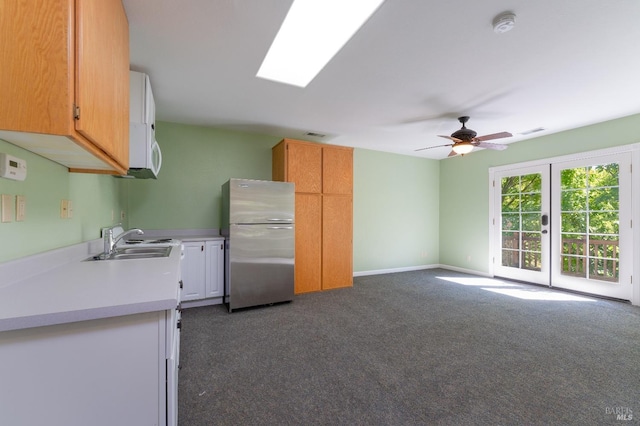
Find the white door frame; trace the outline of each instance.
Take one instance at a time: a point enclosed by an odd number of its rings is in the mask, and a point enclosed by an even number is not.
[[[633,258],[630,274],[637,276],[633,280],[632,298],[631,303],[640,307],[640,256],[634,254],[640,253],[640,142],[616,147],[536,160],[489,168],[489,219],[488,223],[489,237],[488,266],[489,275],[494,277],[494,263],[493,259],[496,245],[500,244],[495,237],[494,218],[497,223],[494,201],[498,188],[494,187],[492,183],[497,172],[508,171],[515,171],[519,169],[542,165],[608,156],[614,154],[631,153],[631,165],[636,169],[632,176],[631,184],[633,197],[632,198],[631,214],[633,238]]]

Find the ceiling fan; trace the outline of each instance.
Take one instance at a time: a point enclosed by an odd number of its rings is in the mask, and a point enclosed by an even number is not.
[[[474,131],[465,127],[465,123],[471,118],[468,116],[463,116],[458,118],[459,122],[463,125],[460,129],[451,134],[451,136],[437,135],[441,137],[449,139],[454,143],[416,149],[418,151],[447,146],[452,146],[452,151],[448,156],[454,156],[458,154],[463,155],[472,151],[474,147],[478,147],[496,150],[503,150],[507,148],[507,145],[484,142],[490,140],[514,136],[508,132],[502,132],[476,137],[477,133]]]

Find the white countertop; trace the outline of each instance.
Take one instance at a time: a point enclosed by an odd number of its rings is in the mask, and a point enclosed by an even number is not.
[[[170,256],[163,258],[153,258],[120,260],[86,261],[79,259],[68,262],[18,281],[0,285],[0,331],[4,331],[102,318],[163,310],[175,308],[178,303],[178,282],[180,278],[181,247],[179,243],[173,246]]]

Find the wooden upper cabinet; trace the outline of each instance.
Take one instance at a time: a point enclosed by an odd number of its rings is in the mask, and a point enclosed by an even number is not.
[[[353,148],[333,147],[323,147],[323,193],[328,194],[352,194],[353,178]]]
[[[76,121],[76,129],[103,150],[128,168],[129,147],[128,140],[130,123],[129,104],[129,42],[128,23],[121,0],[110,1],[98,0],[76,0],[77,49],[76,64],[76,104],[80,109],[79,117]]]
[[[129,41],[128,22],[121,0],[48,0],[44,2],[30,1],[0,0],[0,38],[2,45],[0,52],[0,91],[2,98],[0,105],[0,138],[50,159],[73,169],[103,173],[125,173],[128,168],[129,141]]]
[[[301,141],[285,139],[273,148],[272,162],[272,175],[273,179],[278,181],[295,182],[295,192],[308,193],[322,193],[322,145]]]

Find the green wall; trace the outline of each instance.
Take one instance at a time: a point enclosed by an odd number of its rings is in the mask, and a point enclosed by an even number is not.
[[[97,238],[102,227],[121,222],[119,212],[125,211],[124,226],[152,229],[197,229],[220,228],[220,186],[231,177],[271,179],[271,149],[280,139],[271,136],[164,122],[158,122],[157,137],[163,152],[163,168],[158,180],[120,179],[104,175],[67,173],[67,168],[0,140],[0,151],[26,159],[28,166],[28,177],[23,183],[0,178],[0,193],[27,196],[27,216],[24,222],[0,223],[0,262]],[[438,161],[360,149],[354,150],[354,272],[360,272],[418,267],[437,263],[483,272],[489,271],[489,202],[488,171],[490,167],[639,142],[640,115],[624,118],[513,144],[506,151],[480,151],[467,156]],[[59,208],[61,199],[73,200],[74,218],[60,219]]]
[[[439,161],[379,152],[369,150],[355,149],[354,157],[354,272],[359,272],[412,267],[439,263],[439,213],[438,206],[440,179]]]
[[[537,138],[509,145],[509,149],[502,151],[480,151],[467,156],[450,158],[440,162],[440,264],[447,265],[483,272],[489,272],[489,167],[523,162],[635,143],[640,141],[640,114],[623,118]]]
[[[162,122],[157,122],[156,138],[161,147],[163,158],[162,168],[157,180],[128,180],[129,226],[150,229],[219,229],[221,225],[221,185],[230,178],[271,179],[271,148],[279,142],[280,138],[256,134],[222,130],[213,128]]]
[[[12,195],[15,203],[15,195],[24,195],[26,199],[26,219],[22,222],[15,221],[8,223],[0,223],[0,262],[6,261],[33,254],[90,240],[100,237],[100,228],[116,223],[120,211],[126,209],[126,200],[122,196],[123,180],[106,175],[68,173],[67,168],[16,146],[0,140],[0,151],[26,160],[28,171],[26,180],[21,182],[0,178],[0,193]],[[63,199],[71,200],[73,207],[73,217],[69,219],[60,219],[60,204]]]
[[[157,180],[128,180],[129,226],[151,229],[220,229],[220,186],[231,177],[262,179],[271,179],[271,149],[281,139],[264,135],[229,131],[205,127],[159,122],[157,126],[156,137],[162,148],[163,156],[162,170]],[[363,271],[408,267],[438,263],[438,214],[439,162],[430,160],[366,150],[355,149],[354,157],[354,271]]]

